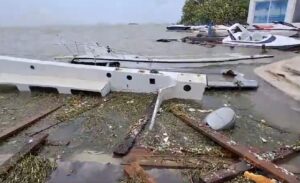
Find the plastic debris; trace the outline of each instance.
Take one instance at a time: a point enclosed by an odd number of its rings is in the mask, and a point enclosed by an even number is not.
[[[189,112],[195,112],[197,110],[193,108],[189,108],[189,110],[188,108]]]
[[[204,122],[208,124],[212,129],[217,130],[224,130],[229,129],[233,127],[235,122],[235,113],[231,108],[227,107],[223,107],[209,114],[204,120]]]
[[[264,144],[265,142],[266,144],[267,140],[265,138],[261,137],[260,138]]]
[[[257,183],[276,183],[277,181],[273,179],[270,179],[261,175],[254,174],[250,172],[246,171],[244,174],[245,177]]]

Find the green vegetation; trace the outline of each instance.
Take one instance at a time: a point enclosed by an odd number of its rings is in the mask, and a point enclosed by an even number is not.
[[[242,23],[246,23],[248,12],[249,0],[187,0],[183,8],[183,15],[181,21],[181,23],[189,25],[203,24],[211,22],[215,24],[225,24]]]

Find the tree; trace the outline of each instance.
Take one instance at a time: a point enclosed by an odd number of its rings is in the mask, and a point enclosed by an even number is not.
[[[198,24],[206,24],[210,22],[217,24],[225,24],[242,23],[246,23],[248,12],[249,0],[187,0],[183,8],[183,15],[180,23],[193,25]]]

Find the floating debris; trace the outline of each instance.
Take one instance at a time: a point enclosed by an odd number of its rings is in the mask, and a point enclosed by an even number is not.
[[[217,130],[225,130],[229,129],[233,127],[235,122],[235,113],[232,109],[227,107],[223,107],[209,114],[204,120],[204,122],[208,124],[212,129]]]
[[[179,40],[177,39],[159,39],[155,41],[159,42],[163,42],[165,43],[172,42],[176,42]]]
[[[255,174],[253,173],[249,173],[251,172],[246,171],[244,174],[245,177],[251,180],[252,180],[257,183],[277,183],[277,181],[273,179],[270,179],[264,176]]]
[[[268,142],[265,138],[261,137],[260,138],[263,143],[267,143]]]
[[[19,182],[26,183],[42,183],[46,182],[52,171],[56,168],[56,164],[45,158],[31,155],[30,155],[26,157],[20,162],[7,174],[1,176],[0,178],[0,182],[5,183],[21,183]]]

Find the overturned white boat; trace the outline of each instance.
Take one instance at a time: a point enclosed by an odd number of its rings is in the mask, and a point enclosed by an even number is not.
[[[97,45],[85,47],[86,55],[77,55],[71,56],[57,57],[56,60],[61,60],[69,62],[73,64],[91,65],[96,66],[117,67],[128,68],[164,70],[185,70],[198,68],[210,65],[214,65],[222,63],[227,64],[248,60],[268,58],[274,57],[271,55],[234,55],[225,57],[199,58],[166,58],[148,57],[135,55],[125,54],[121,54],[116,52],[108,47],[104,47]]]
[[[152,127],[159,105],[165,100],[175,98],[184,99],[201,100],[205,89],[207,85],[206,75],[185,73],[167,72],[152,72],[148,70],[129,69],[106,67],[97,67],[86,65],[79,65],[49,61],[45,61],[12,57],[6,56],[0,56],[0,85],[14,85],[21,91],[30,91],[36,88],[46,89],[50,89],[59,93],[67,94],[76,93],[80,91],[95,92],[100,93],[103,97],[111,91],[142,93],[157,93],[158,95],[156,104],[152,120]]]
[[[270,34],[266,33],[258,32],[251,32],[249,31],[241,25],[239,24],[235,24],[228,29],[229,36],[223,39],[223,43],[226,44],[234,46],[258,47],[262,47],[280,49],[288,49],[300,46],[300,40],[297,40],[297,39],[284,36]]]

